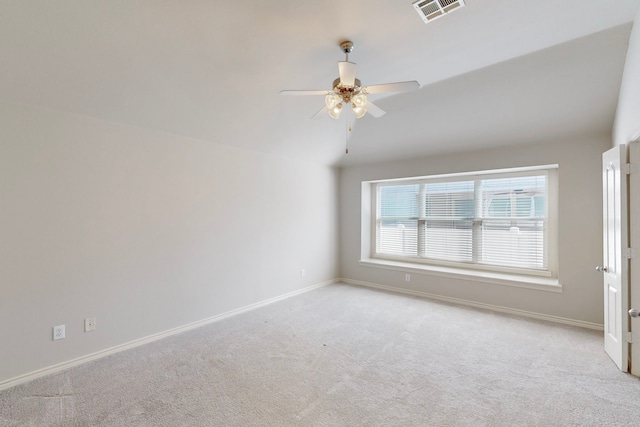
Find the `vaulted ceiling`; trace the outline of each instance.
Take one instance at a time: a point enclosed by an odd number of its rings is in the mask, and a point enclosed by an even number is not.
[[[299,1],[167,0],[25,0],[0,2],[0,101],[29,104],[279,155],[328,164],[351,164],[477,148],[573,137],[611,130],[632,20],[640,4],[640,0],[574,0],[556,1],[466,0],[466,7],[428,24],[423,23],[409,0],[329,0],[318,2]],[[337,74],[337,61],[345,59],[337,44],[346,38],[356,43],[349,60],[358,63],[357,76],[364,85],[416,79],[423,85],[419,91],[383,97],[379,95],[370,97],[388,113],[378,120],[368,116],[355,122],[349,133],[344,119],[309,120],[323,104],[323,97],[281,97],[281,89],[329,89]],[[343,155],[346,139],[351,153]]]

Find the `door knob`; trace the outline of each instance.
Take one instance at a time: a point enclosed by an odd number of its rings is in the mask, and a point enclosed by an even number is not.
[[[601,266],[597,266],[596,269],[596,271],[601,272],[608,272],[608,268],[606,266],[602,267]]]
[[[637,318],[640,317],[640,310],[635,308],[633,308],[628,311],[629,315],[633,318]]]

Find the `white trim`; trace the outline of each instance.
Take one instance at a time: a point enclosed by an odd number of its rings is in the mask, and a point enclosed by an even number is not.
[[[418,181],[426,181],[433,182],[443,179],[450,180],[448,179],[460,177],[467,179],[470,177],[482,177],[486,179],[488,176],[495,175],[503,177],[506,176],[520,176],[524,174],[528,175],[528,174],[536,171],[557,169],[559,168],[558,164],[550,164],[546,165],[532,166],[525,167],[507,168],[488,170],[461,172],[423,176],[370,180],[365,182],[370,184],[374,184],[391,182],[394,183]]]
[[[255,303],[207,318],[138,339],[106,349],[53,365],[15,377],[0,382],[0,391],[48,375],[116,353],[146,344],[212,323],[246,312],[319,288],[338,282],[338,278],[313,285],[272,298]]]
[[[562,286],[556,278],[515,275],[489,271],[475,270],[415,263],[377,259],[363,259],[359,261],[359,265],[370,267],[380,268],[411,273],[430,275],[469,281],[495,284],[505,286],[533,289],[551,292],[562,293]]]
[[[348,284],[366,287],[423,298],[442,301],[456,304],[468,306],[509,314],[541,320],[573,326],[600,331],[604,330],[603,325],[595,323],[566,318],[522,310],[471,301],[462,299],[423,292],[367,282],[342,278],[338,281]]]
[[[481,276],[486,273],[494,274],[500,277],[536,277],[553,279],[557,283],[551,271],[547,270],[530,270],[516,267],[496,266],[488,264],[481,264],[429,259],[425,258],[390,255],[384,254],[373,254],[373,257],[361,259],[364,261],[369,261],[373,263],[387,263],[392,266],[395,263],[405,266],[414,266],[419,269],[438,271],[442,270],[447,271],[453,271],[474,276]]]

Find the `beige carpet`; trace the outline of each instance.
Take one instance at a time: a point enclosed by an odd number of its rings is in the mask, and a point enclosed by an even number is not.
[[[640,379],[619,372],[603,351],[601,333],[344,285],[332,285],[182,334],[95,361],[0,392],[0,426],[440,426],[628,426],[640,424]]]

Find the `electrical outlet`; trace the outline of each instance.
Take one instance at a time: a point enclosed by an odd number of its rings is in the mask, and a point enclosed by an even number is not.
[[[405,281],[410,282],[411,278],[411,275],[409,274],[405,274]]]
[[[64,324],[62,325],[54,326],[53,329],[53,340],[57,340],[64,339],[65,337],[65,326]]]
[[[306,271],[305,269],[301,269],[300,271],[301,277],[305,277],[306,275]]]
[[[88,332],[96,330],[96,318],[87,318],[84,320],[84,324],[85,332]]]

